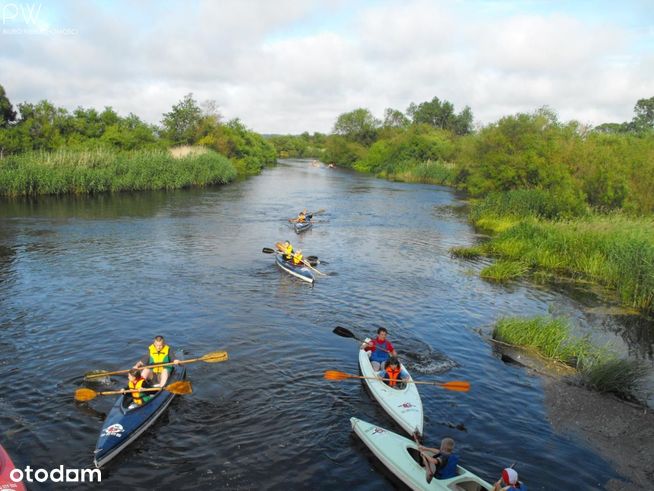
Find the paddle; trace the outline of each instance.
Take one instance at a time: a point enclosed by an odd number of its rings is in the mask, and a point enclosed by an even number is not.
[[[336,334],[342,337],[351,338],[352,338],[362,343],[365,343],[365,340],[363,340],[357,337],[349,330],[341,326],[336,326],[333,331]],[[387,353],[391,354],[389,351],[383,348],[377,346],[376,349],[378,349]]]
[[[228,353],[224,351],[218,351],[214,352],[208,353],[200,357],[187,360],[180,360],[178,364],[187,364],[199,361],[210,363],[214,363],[223,362],[228,360]],[[123,370],[110,372],[98,372],[85,375],[85,379],[90,379],[126,373],[132,369]],[[137,369],[154,368],[168,366],[175,364],[171,362],[169,363],[158,364],[140,367]]]
[[[470,391],[470,383],[466,381],[453,381],[441,383],[439,382],[407,380],[402,380],[402,382],[437,386],[451,391],[466,392]],[[391,379],[384,379],[377,377],[372,377],[353,375],[338,371],[332,370],[328,370],[324,372],[324,379],[339,381],[350,379],[366,379],[386,381],[391,381]]]
[[[99,396],[131,393],[144,392],[151,392],[164,390],[177,395],[184,395],[192,393],[191,381],[178,381],[170,384],[163,388],[159,387],[146,388],[126,390],[126,389],[121,390],[107,391],[100,392],[87,388],[80,388],[75,391],[75,399],[82,402],[91,400]]]
[[[416,432],[415,434],[414,432],[413,437],[416,444],[424,465],[426,474],[426,481],[429,485],[433,478],[433,473],[426,457],[422,451],[419,450],[421,446]]]

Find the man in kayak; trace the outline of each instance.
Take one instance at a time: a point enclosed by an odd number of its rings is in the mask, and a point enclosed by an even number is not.
[[[383,379],[391,379],[383,382],[393,388],[401,388],[400,385],[406,385],[401,382],[410,378],[409,374],[405,369],[401,367],[397,357],[391,356],[385,363],[385,368],[377,373],[378,376]]]
[[[137,362],[133,368],[138,369],[144,366],[165,363],[172,363],[177,366],[179,362],[172,348],[166,344],[163,336],[156,336],[153,342],[148,349],[148,354],[143,357]],[[142,370],[141,376],[146,380],[150,380],[156,374],[159,381],[154,387],[164,387],[174,367],[170,365],[163,367],[157,367],[153,369],[146,368]]]
[[[136,369],[131,369],[128,373],[128,390],[151,388],[152,386],[147,380],[143,378],[140,370]],[[133,402],[130,404],[128,409],[133,409],[150,401],[153,396],[151,392],[135,392],[131,393],[127,393],[132,397]]]
[[[288,220],[292,222],[303,223],[312,219],[313,215],[314,214],[308,214],[306,209],[305,209],[300,212],[299,213],[297,218]]]
[[[373,370],[380,371],[384,362],[391,356],[397,357],[397,354],[392,345],[387,339],[387,329],[381,326],[377,331],[377,337],[374,339],[366,338],[365,342],[362,347],[365,351],[369,352],[370,359]]]
[[[505,468],[502,472],[502,477],[494,484],[493,491],[526,491],[527,489],[525,484],[518,480],[518,473],[512,468]],[[505,484],[504,488],[501,484]]]
[[[459,457],[453,453],[455,443],[452,438],[443,438],[439,449],[432,448],[421,446],[418,447],[419,451],[423,453],[434,476],[438,479],[448,479],[456,476]],[[432,452],[433,456],[425,454],[423,452]]]

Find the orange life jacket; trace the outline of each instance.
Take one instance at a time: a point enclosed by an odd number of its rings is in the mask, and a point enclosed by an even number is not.
[[[398,380],[401,370],[401,369],[398,365],[397,369],[392,369],[390,366],[385,369],[387,376],[384,378],[387,378],[391,380],[386,382],[389,386],[394,387],[396,384]]]

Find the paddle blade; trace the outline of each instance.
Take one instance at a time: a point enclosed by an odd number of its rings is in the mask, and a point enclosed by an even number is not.
[[[352,332],[345,328],[341,326],[336,326],[332,333],[334,333],[342,337],[355,338],[355,336]]]
[[[275,253],[275,250],[271,248],[265,247],[262,250],[263,253],[270,254]]]
[[[209,353],[201,357],[201,360],[208,363],[215,363],[227,361],[229,358],[227,351],[218,351],[216,352]]]
[[[93,399],[97,396],[97,392],[91,389],[85,388],[80,388],[75,391],[75,400],[83,402],[88,401]]]
[[[470,383],[466,381],[450,381],[452,382],[440,383],[438,385],[445,389],[453,391],[466,392],[470,391]]]
[[[324,372],[324,379],[331,380],[344,380],[348,379],[353,378],[352,376],[346,373],[338,371],[332,370],[328,370]]]
[[[170,384],[165,387],[165,390],[174,394],[179,395],[184,395],[192,393],[192,386],[190,381],[178,381]]]

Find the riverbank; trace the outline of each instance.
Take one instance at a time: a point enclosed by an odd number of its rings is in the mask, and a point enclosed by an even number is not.
[[[0,197],[32,197],[40,195],[88,195],[109,192],[173,189],[227,183],[237,178],[237,170],[227,157],[210,150],[202,152],[188,152],[175,156],[167,150],[115,151],[101,148],[96,150],[60,150],[53,152],[33,152],[7,157],[0,161]]]

